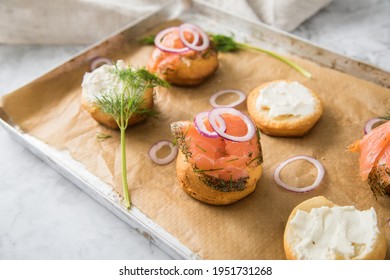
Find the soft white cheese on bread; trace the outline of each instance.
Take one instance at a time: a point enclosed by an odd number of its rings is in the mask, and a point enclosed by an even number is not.
[[[105,64],[96,69],[91,72],[85,73],[83,78],[82,85],[82,97],[92,103],[95,102],[97,97],[101,97],[102,94],[116,94],[122,90],[123,85],[119,78],[117,74],[114,73],[115,67],[118,67],[120,69],[125,69],[126,67],[125,62],[119,59],[115,65],[111,65]]]
[[[368,210],[360,211],[353,206],[337,206],[331,207],[323,206],[318,208],[314,208],[309,212],[298,210],[295,215],[290,221],[289,226],[288,242],[289,242],[294,251],[294,255],[299,259],[343,259],[362,258],[373,250],[380,232],[377,225],[377,217],[374,208]]]
[[[269,117],[275,117],[284,115],[305,116],[312,114],[315,109],[316,102],[309,89],[298,82],[277,81],[266,86],[260,89],[260,93],[256,101],[256,109],[258,110],[263,109],[268,110]]]

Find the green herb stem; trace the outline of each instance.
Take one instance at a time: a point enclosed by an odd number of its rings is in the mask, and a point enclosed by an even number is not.
[[[153,114],[153,110],[141,107],[144,101],[143,96],[146,89],[158,86],[168,87],[170,85],[165,81],[152,74],[143,68],[139,69],[133,69],[130,67],[123,69],[118,68],[116,64],[112,72],[118,77],[124,88],[119,92],[114,91],[116,90],[106,92],[102,91],[102,96],[96,96],[96,102],[100,109],[104,112],[111,115],[115,120],[120,130],[122,179],[123,195],[126,208],[130,210],[131,204],[130,195],[128,190],[127,173],[126,150],[126,130],[128,126],[129,119],[135,114],[149,115]]]
[[[121,140],[121,146],[122,174],[122,180],[123,194],[125,202],[126,209],[130,209],[131,205],[131,201],[130,196],[128,189],[127,176],[127,172],[126,153],[126,147],[125,128],[120,128]]]
[[[111,135],[106,134],[99,132],[97,132],[96,135],[97,142],[98,141],[100,142],[112,137]]]
[[[128,120],[128,118],[125,118],[124,110],[125,104],[124,105],[125,99],[125,92],[124,89],[121,93],[121,97],[120,116],[119,124],[121,139],[121,156],[122,176],[122,180],[123,194],[125,202],[126,209],[130,209],[131,205],[131,201],[130,196],[128,189],[127,176],[127,171],[126,150],[126,143],[125,132],[127,128]],[[130,113],[130,118],[132,114],[133,113]]]
[[[239,50],[251,50],[265,53],[285,63],[290,66],[296,70],[304,76],[308,78],[312,77],[311,73],[310,73],[295,63],[284,57],[274,52],[247,44],[243,43],[236,42],[233,37],[217,34],[209,34],[217,50],[223,52],[233,52]]]
[[[262,52],[271,56],[285,63],[293,68],[303,75],[305,77],[310,79],[312,77],[311,73],[301,67],[295,63],[288,59],[274,52],[264,49],[246,44],[237,42],[237,45],[242,49],[247,49]]]

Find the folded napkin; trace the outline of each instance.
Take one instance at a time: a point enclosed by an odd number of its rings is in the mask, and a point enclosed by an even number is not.
[[[1,0],[0,7],[0,43],[17,44],[89,44],[98,40],[143,15],[156,10],[168,1],[163,0],[52,0]],[[233,0],[210,0],[205,2],[243,17],[264,22],[275,27],[288,31],[292,30],[333,0],[243,0],[239,1]]]

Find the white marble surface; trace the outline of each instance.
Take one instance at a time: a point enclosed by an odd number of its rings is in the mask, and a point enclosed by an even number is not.
[[[169,259],[170,257],[91,198],[12,139],[4,129],[0,126],[0,259]],[[390,72],[390,0],[334,0],[332,4],[299,27],[294,33],[333,50],[373,64]],[[60,63],[86,46],[12,46],[0,45],[0,95],[4,95],[37,77],[50,68]]]

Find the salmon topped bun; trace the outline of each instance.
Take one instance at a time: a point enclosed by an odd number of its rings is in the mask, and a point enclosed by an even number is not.
[[[148,70],[156,74],[161,78],[174,85],[185,86],[191,86],[198,85],[212,75],[218,69],[218,55],[217,51],[210,40],[207,34],[199,27],[192,24],[183,24],[179,27],[174,27],[168,28],[157,34],[154,41],[156,46],[151,55],[148,65]]]
[[[369,132],[361,139],[354,142],[353,144],[349,145],[347,149],[352,152],[360,152],[359,164],[360,170],[360,175],[363,181],[367,181],[371,189],[375,195],[383,195],[386,193],[390,196],[390,121],[389,121],[375,128]]]
[[[231,204],[247,196],[255,190],[257,182],[261,176],[263,158],[259,132],[250,119],[239,111],[232,108],[216,108],[209,112],[198,113],[194,121],[179,121],[171,124],[171,129],[179,146],[179,151],[176,168],[179,181],[185,192],[195,198],[208,204],[219,205]]]

